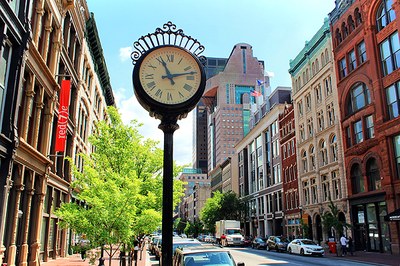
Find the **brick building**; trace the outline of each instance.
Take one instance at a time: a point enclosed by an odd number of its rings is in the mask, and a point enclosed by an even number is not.
[[[393,221],[389,222],[384,219],[387,214],[399,209],[400,205],[400,71],[400,49],[398,32],[400,28],[400,2],[391,0],[363,0],[357,1],[336,1],[336,8],[330,13],[331,29],[333,37],[333,48],[337,78],[337,89],[339,100],[341,124],[343,134],[344,154],[352,228],[356,249],[399,254],[399,222]]]

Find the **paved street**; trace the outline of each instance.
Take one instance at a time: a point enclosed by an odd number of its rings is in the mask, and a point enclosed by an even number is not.
[[[231,252],[236,262],[244,262],[246,266],[283,265],[290,265],[297,266],[301,265],[332,266],[359,266],[378,265],[383,266],[387,265],[396,266],[400,266],[400,256],[396,256],[388,254],[357,252],[354,256],[342,257],[338,257],[334,254],[327,254],[323,257],[317,257],[294,255],[286,253],[278,253],[274,251],[258,250],[249,248],[233,247],[228,248]],[[148,254],[147,266],[158,266],[159,262],[153,256]]]

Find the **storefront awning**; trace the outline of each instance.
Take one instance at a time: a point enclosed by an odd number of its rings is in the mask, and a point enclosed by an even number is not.
[[[388,214],[384,217],[386,221],[400,221],[400,209],[398,209],[394,211],[393,212]]]

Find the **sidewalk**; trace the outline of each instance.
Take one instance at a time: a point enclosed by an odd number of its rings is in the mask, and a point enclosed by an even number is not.
[[[400,266],[400,255],[396,255],[374,252],[358,251],[353,253],[355,254],[352,256],[349,254],[343,257],[330,253],[325,253],[325,257],[337,258],[338,260],[349,261],[364,262],[383,266],[385,265],[396,266]]]
[[[64,258],[58,258],[55,260],[50,260],[46,262],[41,262],[40,265],[49,266],[62,266],[66,265],[71,266],[90,266],[89,259],[87,259],[84,261],[81,259],[80,254],[74,254]],[[136,266],[145,266],[150,264],[149,261],[149,257],[146,248],[147,245],[143,248],[141,260],[140,257],[140,251],[138,255],[138,260]],[[119,253],[117,250],[117,252],[113,257],[111,261],[111,266],[120,266]],[[104,253],[105,255],[105,260],[104,264],[105,266],[109,266],[109,258],[105,251]],[[94,265],[99,265],[99,261],[97,258]],[[132,265],[135,266],[135,262],[132,262]],[[126,261],[126,266],[128,266],[128,261]]]

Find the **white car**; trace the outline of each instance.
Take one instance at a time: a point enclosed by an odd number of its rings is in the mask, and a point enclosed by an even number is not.
[[[291,254],[310,255],[314,255],[323,256],[324,254],[324,249],[320,246],[309,239],[295,239],[289,243],[287,249],[287,251]]]

